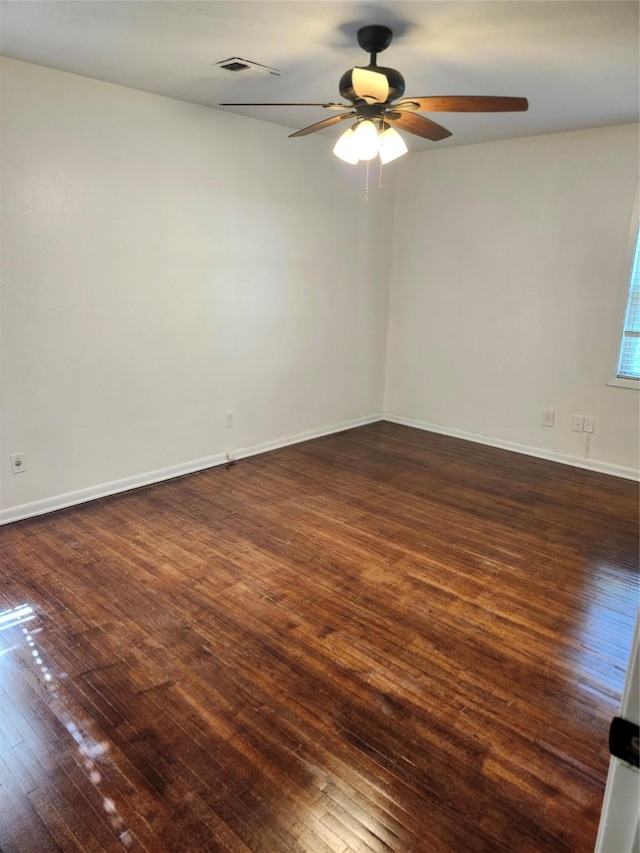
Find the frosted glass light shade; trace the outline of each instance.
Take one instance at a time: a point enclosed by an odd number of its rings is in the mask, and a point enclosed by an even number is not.
[[[389,84],[386,75],[380,71],[372,71],[368,69],[356,67],[352,71],[352,86],[357,97],[361,98],[368,103],[384,103],[389,95]]]
[[[408,149],[403,139],[399,133],[392,128],[388,127],[379,137],[379,153],[381,162],[385,164],[407,153]]]
[[[345,162],[355,165],[359,160],[359,156],[357,152],[357,145],[353,129],[349,128],[338,139],[333,149],[333,153],[339,158]]]
[[[354,138],[356,143],[359,159],[367,161],[375,158],[379,151],[378,130],[372,121],[368,120],[364,120],[359,122],[354,132]]]

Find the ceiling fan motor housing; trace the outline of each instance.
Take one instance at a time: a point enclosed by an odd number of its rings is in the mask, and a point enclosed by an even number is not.
[[[381,74],[386,77],[389,87],[389,94],[386,102],[389,103],[403,95],[405,90],[405,82],[403,76],[395,69],[378,66],[374,64],[362,67],[366,70]],[[352,74],[354,69],[350,69],[343,74],[340,80],[339,87],[340,95],[344,98],[354,103],[360,100],[354,90],[352,82]]]

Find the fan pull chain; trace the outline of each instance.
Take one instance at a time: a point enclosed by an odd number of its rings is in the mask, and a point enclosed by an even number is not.
[[[369,195],[369,162],[367,159],[366,164],[366,170],[365,193],[365,201],[368,201]]]
[[[378,188],[381,189],[382,187],[382,175],[383,165],[382,160],[380,160],[379,177]]]

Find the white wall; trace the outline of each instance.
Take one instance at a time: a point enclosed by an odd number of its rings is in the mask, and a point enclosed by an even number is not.
[[[618,295],[629,286],[625,261],[629,226],[638,174],[638,126],[629,125],[416,153],[401,164],[397,180],[385,411],[401,420],[532,449],[595,460],[610,466],[638,469],[638,391],[609,386],[611,338],[618,330]],[[595,431],[589,441],[586,434],[571,432],[572,414],[596,417]],[[548,408],[556,411],[555,428],[541,427],[541,411]]]
[[[545,453],[638,469],[638,393],[608,386],[610,336],[617,326],[616,297],[626,288],[624,258],[638,164],[637,125],[414,153],[385,170],[385,188],[363,199],[361,171],[338,163],[325,136],[290,140],[284,128],[32,65],[2,60],[2,250],[0,506],[4,520],[64,503],[221,459],[226,451],[263,447],[375,417],[382,411],[387,352],[385,412],[400,420]],[[569,430],[573,412],[597,418],[592,440]],[[11,475],[8,455],[23,450],[27,471]],[[543,407],[557,410],[554,430],[539,426]],[[236,426],[224,428],[224,412],[234,411]]]
[[[1,506],[8,508],[49,501],[114,481],[119,482],[241,448],[253,447],[376,415],[381,411],[386,340],[393,181],[388,169],[384,188],[364,203],[361,178],[337,161],[326,138],[287,139],[288,129],[16,61],[2,60],[2,401]],[[8,456],[15,451],[25,452],[26,472],[11,476]],[[237,425],[226,430],[223,414],[232,410]]]

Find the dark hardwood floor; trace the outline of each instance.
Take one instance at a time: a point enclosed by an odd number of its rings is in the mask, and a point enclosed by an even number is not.
[[[241,462],[5,527],[0,532],[0,851],[68,851],[333,851],[592,853],[608,764],[607,731],[618,705],[638,601],[638,486],[634,483],[382,422]]]

